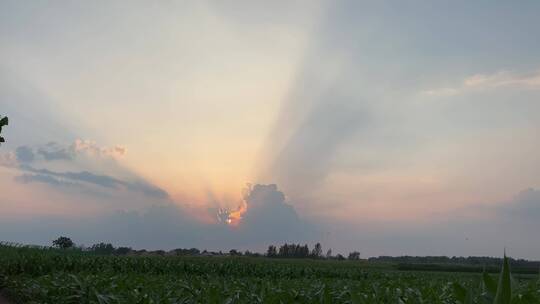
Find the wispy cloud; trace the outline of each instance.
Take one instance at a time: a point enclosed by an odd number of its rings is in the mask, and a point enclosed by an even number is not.
[[[453,87],[444,87],[420,91],[422,95],[433,96],[452,96],[472,91],[487,90],[491,89],[504,88],[531,89],[540,89],[540,70],[530,73],[518,73],[503,70],[492,74],[477,74],[466,77],[461,83],[460,85]]]
[[[15,178],[16,182],[23,184],[39,183],[48,185],[56,188],[61,187],[71,187],[76,186],[84,191],[89,187],[97,187],[107,191],[125,191],[143,195],[149,198],[163,200],[169,200],[169,194],[164,190],[125,168],[117,160],[126,153],[126,149],[120,146],[104,147],[97,145],[94,141],[77,139],[74,143],[66,145],[54,142],[50,142],[44,145],[30,146],[20,146],[13,152],[0,153],[0,166],[14,168],[20,172]],[[94,167],[107,168],[106,172],[99,172]],[[85,168],[84,163],[91,163],[90,169]],[[58,164],[63,169],[58,170]]]
[[[109,157],[118,158],[123,156],[127,153],[127,149],[125,147],[118,145],[113,146],[115,147],[101,147],[94,142],[95,141],[78,139],[70,146],[70,150],[76,153],[86,153],[92,155],[104,157]]]
[[[44,183],[56,186],[59,185],[70,185],[74,182],[80,182],[94,185],[106,188],[119,190],[122,189],[141,193],[151,198],[164,199],[168,198],[168,193],[162,189],[143,180],[131,181],[122,180],[111,176],[96,174],[88,171],[72,172],[58,172],[45,169],[37,169],[27,165],[21,165],[20,168],[25,171],[33,173],[31,174],[24,174],[16,178],[17,181],[25,183],[38,182]]]
[[[15,154],[18,161],[22,163],[28,163],[39,160],[46,161],[68,161],[73,160],[80,155],[85,155],[91,157],[112,158],[117,159],[123,157],[127,152],[126,148],[119,145],[111,147],[104,147],[97,145],[94,141],[78,139],[69,145],[64,145],[54,142],[50,142],[44,145],[40,145],[36,147],[26,146],[20,146],[16,149]]]

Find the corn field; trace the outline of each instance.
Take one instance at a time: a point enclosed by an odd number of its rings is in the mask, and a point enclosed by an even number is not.
[[[0,248],[0,288],[15,303],[202,303],[468,303],[540,303],[540,281],[538,276],[512,277],[507,264],[503,265],[500,275],[439,272],[396,271],[391,265],[372,265],[359,261],[280,260],[263,258],[233,257],[106,256],[93,255],[81,252],[40,247],[15,246],[11,244],[2,244]]]

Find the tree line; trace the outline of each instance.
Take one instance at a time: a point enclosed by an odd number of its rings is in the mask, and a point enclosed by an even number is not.
[[[332,249],[328,249],[328,250],[324,256],[322,247],[320,243],[315,244],[314,248],[310,250],[307,244],[302,245],[300,244],[289,244],[285,243],[278,248],[274,245],[270,245],[267,250],[266,256],[270,258],[300,258],[323,259],[331,259],[344,260],[346,259],[342,254],[332,255]],[[349,260],[360,260],[360,252],[354,251],[350,252],[347,258]]]
[[[278,247],[274,245],[269,246],[266,253],[264,254],[247,250],[243,252],[233,248],[229,252],[200,250],[196,248],[179,248],[168,251],[160,250],[148,251],[144,249],[140,250],[136,250],[129,247],[116,247],[110,243],[99,242],[89,247],[78,246],[68,237],[62,236],[52,242],[54,248],[78,250],[97,254],[108,255],[165,255],[188,256],[218,256],[222,255],[235,256],[261,257],[278,258],[298,258],[347,260],[360,260],[360,252],[356,251],[349,253],[347,257],[340,254],[332,255],[332,249],[329,249],[324,255],[321,244],[317,243],[311,250],[307,244],[290,244],[286,243]]]
[[[494,266],[499,267],[502,263],[503,259],[501,258],[484,256],[470,257],[461,257],[455,256],[451,257],[443,256],[401,256],[397,257],[387,256],[380,256],[378,257],[372,257],[367,260],[371,262],[381,262],[401,264],[435,264],[442,265],[446,264],[459,265],[482,266]],[[540,261],[531,261],[523,259],[518,259],[508,258],[509,262],[512,267],[532,267],[537,269],[540,268]]]
[[[317,243],[311,250],[307,244],[286,243],[280,246],[270,245],[264,254],[247,250],[243,252],[233,248],[229,252],[200,250],[196,248],[179,248],[168,251],[160,250],[148,251],[144,249],[140,250],[136,250],[129,247],[116,247],[109,243],[98,243],[88,247],[78,246],[68,237],[63,236],[53,241],[53,246],[57,248],[77,250],[98,254],[107,255],[156,255],[163,256],[167,255],[172,256],[236,256],[303,259],[353,260],[354,261],[360,260],[360,252],[356,251],[352,251],[346,257],[340,254],[332,255],[332,249],[328,249],[324,255],[321,243]],[[502,262],[502,258],[490,257],[474,257],[420,256],[380,256],[367,258],[367,262],[397,264],[404,269],[424,265],[456,265],[486,267],[499,267]],[[540,267],[540,261],[531,261],[523,259],[518,259],[508,258],[511,266],[515,268],[529,268],[538,270]]]

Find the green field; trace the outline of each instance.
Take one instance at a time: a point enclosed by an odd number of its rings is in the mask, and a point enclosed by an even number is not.
[[[398,271],[396,265],[353,261],[300,260],[240,257],[185,257],[163,256],[101,256],[77,251],[4,246],[0,246],[0,289],[15,303],[494,303],[498,276],[479,273]],[[540,303],[540,282],[537,275],[520,275],[512,279],[512,303]]]

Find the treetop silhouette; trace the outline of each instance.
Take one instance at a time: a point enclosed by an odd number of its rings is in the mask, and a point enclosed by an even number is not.
[[[9,121],[8,122],[8,117],[6,116],[0,119],[0,143],[6,142],[5,141],[5,139],[1,136],[2,128],[2,127],[7,126]]]

